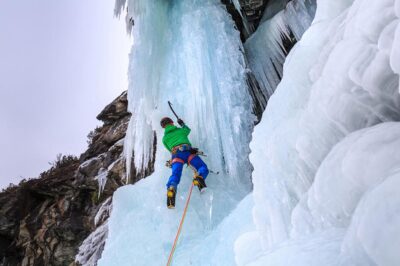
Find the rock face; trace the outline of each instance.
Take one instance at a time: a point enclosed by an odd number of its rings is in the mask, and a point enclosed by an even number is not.
[[[238,29],[241,33],[241,38],[243,42],[249,37],[249,35],[255,31],[259,24],[264,12],[264,10],[269,0],[237,0],[241,7],[240,14],[236,8],[232,0],[221,0],[222,4],[226,5],[227,10],[231,15]]]
[[[39,178],[25,181],[0,193],[0,265],[6,266],[23,265],[79,265],[75,260],[79,248],[88,236],[99,228],[105,237],[106,233],[107,220],[111,206],[113,192],[125,183],[125,161],[122,155],[125,133],[131,115],[127,110],[127,93],[124,92],[102,111],[97,118],[105,123],[89,134],[89,148],[79,158],[72,156],[60,156],[50,170],[41,174]],[[101,240],[91,249],[99,255],[103,249]],[[145,176],[145,173],[133,174],[133,182]],[[95,265],[96,261],[84,261],[88,265]],[[91,258],[93,254],[81,254],[85,257]],[[153,171],[151,165],[146,173]]]
[[[71,157],[60,162],[56,168],[51,170],[40,179],[23,182],[17,187],[10,188],[5,192],[0,194],[0,252],[2,265],[44,265],[48,263],[55,265],[69,265],[67,257],[73,256],[75,251],[74,247],[85,234],[85,228],[90,228],[88,216],[80,212],[86,206],[91,207],[91,192],[96,191],[95,187],[85,186],[74,187],[75,172],[79,165],[77,158]]]

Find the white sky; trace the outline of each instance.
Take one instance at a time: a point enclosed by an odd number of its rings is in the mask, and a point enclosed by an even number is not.
[[[97,125],[102,124],[94,118],[105,106],[127,88],[128,55],[132,39],[126,35],[124,18],[119,19],[113,17],[114,0],[108,0],[0,0],[0,188],[7,186],[11,182],[18,183],[21,178],[37,177],[39,173],[50,168],[48,162],[53,161],[58,153],[78,155],[87,149],[86,136]]]

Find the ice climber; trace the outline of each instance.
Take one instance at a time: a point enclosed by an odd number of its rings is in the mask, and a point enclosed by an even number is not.
[[[205,180],[209,172],[207,165],[202,160],[198,155],[198,150],[193,148],[188,138],[191,130],[181,119],[178,119],[178,123],[181,127],[175,126],[171,118],[167,117],[163,117],[160,123],[162,128],[164,128],[164,135],[162,141],[167,150],[171,152],[172,157],[170,161],[170,165],[172,168],[172,174],[169,179],[167,185],[167,208],[175,208],[175,199],[178,185],[182,174],[183,166],[185,163],[191,166],[195,172],[193,180],[193,184],[197,186],[200,192],[206,187]]]

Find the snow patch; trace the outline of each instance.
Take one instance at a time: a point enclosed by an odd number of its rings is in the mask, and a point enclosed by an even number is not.
[[[78,254],[76,256],[75,261],[79,263],[83,266],[96,266],[98,261],[101,257],[102,252],[108,235],[108,223],[106,219],[108,218],[112,208],[112,197],[110,197],[102,204],[97,213],[94,220],[94,223],[97,227],[83,242],[79,248]]]
[[[97,213],[94,219],[94,223],[96,227],[98,225],[101,223],[105,220],[106,216],[107,218],[111,212],[112,208],[112,197],[110,197],[102,204]]]
[[[76,256],[75,261],[79,263],[83,266],[93,266],[97,265],[97,262],[101,257],[102,252],[104,248],[104,244],[107,238],[108,234],[108,227],[107,222],[100,226],[86,238],[79,248],[78,254]]]

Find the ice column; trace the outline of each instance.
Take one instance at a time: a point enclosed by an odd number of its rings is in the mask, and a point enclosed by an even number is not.
[[[266,103],[264,99],[268,99],[274,92],[282,77],[283,65],[290,45],[296,40],[300,40],[306,29],[310,26],[315,14],[316,4],[316,0],[294,0],[287,3],[280,1],[270,1],[267,6],[262,20],[257,30],[245,43],[245,48],[250,68],[254,74],[262,90],[254,92],[258,100],[265,109]]]
[[[134,156],[134,164],[138,171],[146,167],[153,153],[153,132],[157,135],[155,170],[152,175],[132,185],[120,188],[113,196],[113,209],[109,223],[109,235],[99,265],[161,265],[166,263],[181,216],[193,175],[190,168],[184,170],[179,187],[175,211],[166,208],[166,182],[172,171],[164,166],[165,162],[170,156],[161,143],[163,132],[159,122],[162,117],[169,116],[175,119],[168,106],[167,101],[171,101],[176,111],[192,130],[190,137],[192,144],[205,152],[208,156],[204,158],[210,169],[221,171],[219,175],[210,175],[207,180],[208,190],[205,194],[201,194],[195,189],[175,257],[175,265],[200,265],[200,260],[192,261],[200,253],[210,255],[215,251],[211,245],[204,244],[203,240],[217,228],[251,189],[251,166],[248,157],[250,151],[249,144],[255,118],[251,113],[252,105],[246,81],[246,68],[240,36],[225,8],[218,0],[188,0],[182,1],[143,0],[128,2],[128,9],[135,22],[133,29],[134,44],[130,57],[129,80],[129,110],[133,113],[124,145],[129,159],[133,150]],[[192,250],[200,250],[195,255]]]
[[[179,114],[192,129],[192,141],[212,158],[212,167],[228,174],[235,182],[244,177],[249,178],[250,166],[247,159],[249,142],[253,120],[251,113],[251,103],[245,80],[245,64],[239,36],[222,5],[216,0],[200,1],[130,1],[128,7],[135,21],[135,26],[133,30],[134,42],[130,60],[129,109],[133,115],[129,128],[125,147],[128,154],[134,151],[134,163],[139,171],[146,167],[153,153],[153,131],[158,130],[158,137],[162,136],[159,120],[164,116],[172,115],[168,108],[167,101],[171,101]]]

